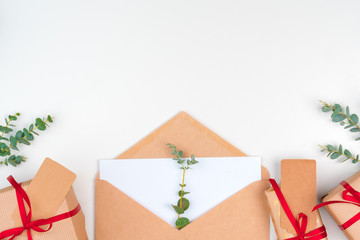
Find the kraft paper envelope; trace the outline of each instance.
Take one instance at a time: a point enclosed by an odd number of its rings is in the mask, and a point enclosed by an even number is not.
[[[266,169],[262,167],[262,180],[254,182],[241,190],[192,222],[183,229],[178,230],[164,221],[109,183],[97,177],[95,184],[95,198],[96,202],[95,209],[95,235],[97,240],[114,240],[118,239],[131,240],[232,240],[240,239],[269,240],[269,211],[263,193],[269,186],[268,181],[269,175]],[[242,152],[221,138],[184,112],[181,112],[173,118],[122,154],[116,158],[121,159],[152,158],[167,158],[171,156],[165,143],[173,143],[180,149],[184,150],[184,157],[191,157],[185,153],[193,154],[197,157],[226,157],[247,156]]]

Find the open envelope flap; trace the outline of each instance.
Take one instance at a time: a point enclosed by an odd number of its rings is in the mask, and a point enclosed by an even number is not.
[[[96,181],[96,226],[95,237],[99,240],[113,240],[120,239],[143,240],[147,239],[154,240],[170,240],[185,239],[180,236],[180,232],[142,206],[112,185],[106,181]]]
[[[238,192],[202,216],[193,221],[187,226],[180,231],[186,235],[186,239],[191,240],[197,240],[201,239],[212,240],[216,240],[257,239],[269,239],[269,218],[266,214],[268,211],[268,207],[263,203],[264,189],[268,187],[267,181],[256,181]]]
[[[257,181],[249,185],[208,212],[201,216],[179,231],[161,219],[112,185],[106,181],[96,181],[96,202],[100,202],[104,204],[98,204],[96,210],[96,239],[106,240],[115,239],[148,240],[217,240],[240,240],[244,239],[265,240],[269,240],[269,223],[268,208],[263,202],[264,189],[268,188],[267,181]]]
[[[191,153],[198,157],[232,157],[247,156],[244,153],[220,137],[184,112],[181,112],[173,118],[122,154],[116,158],[121,159],[152,158],[166,158],[171,157],[169,150],[165,143],[173,143],[180,149],[184,150],[184,157],[189,157]],[[243,232],[238,235],[239,239],[269,239],[269,214],[264,196],[264,192],[269,186],[267,181],[260,180],[243,189],[229,199],[235,199],[241,204],[236,203],[239,214],[243,216],[241,222],[233,222],[224,215],[225,219],[216,219],[213,221],[220,221],[226,224],[234,224]],[[122,192],[107,182],[99,180],[99,174],[96,180],[96,235],[97,239],[105,240],[110,239],[119,239],[119,228],[122,224],[118,221],[120,215],[125,215],[123,208],[116,204],[112,204],[120,201],[120,195],[125,196]],[[164,222],[153,226],[156,232],[164,230],[163,224],[174,229],[176,232],[177,239],[184,239],[182,235],[188,231],[196,231],[187,229],[191,229],[198,224],[196,220],[182,230],[178,231],[171,226]],[[146,236],[135,238],[134,235],[141,234],[142,227],[138,225],[127,229],[132,231],[130,239],[142,239]],[[222,235],[221,239],[229,239],[233,240],[235,238],[225,238],[229,234],[222,229],[214,228],[213,224],[210,232],[217,236],[213,231],[217,231]],[[262,166],[262,179],[269,179],[268,171]],[[124,200],[134,202],[136,201],[124,196],[121,200]],[[158,236],[153,236],[145,239],[162,239]],[[244,237],[247,236],[254,236],[260,233],[262,237]],[[110,232],[118,233],[110,236]],[[220,209],[222,203],[215,209]],[[239,194],[244,200],[240,201]],[[214,239],[209,237],[203,239]],[[197,230],[203,232],[201,228]],[[173,230],[165,230],[167,232]]]

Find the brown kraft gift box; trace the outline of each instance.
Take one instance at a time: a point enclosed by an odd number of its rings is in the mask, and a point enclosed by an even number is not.
[[[341,226],[357,214],[359,214],[360,210],[359,206],[353,204],[345,203],[336,203],[330,204],[325,206],[326,209],[338,225]],[[342,195],[345,189],[342,185],[339,185],[322,198],[322,202],[325,203],[331,201],[344,201],[349,202],[346,200],[344,200]],[[360,240],[360,221],[355,221],[352,225],[345,229],[340,227],[348,239],[353,240]],[[360,171],[350,177],[345,181],[356,191],[360,191]]]
[[[72,210],[79,204],[74,191],[72,185],[76,177],[76,175],[51,159],[46,159],[32,181],[22,182],[21,186],[26,192],[29,197],[32,208],[32,216],[31,221],[49,218]],[[81,209],[75,216],[53,223],[52,228],[46,232],[36,232],[31,229],[31,235],[34,240],[87,240],[88,238],[85,229],[85,218]],[[11,186],[0,190],[0,233],[6,230],[12,229],[16,227],[24,227],[20,219],[19,210],[15,189]],[[15,237],[15,240],[28,240],[26,230],[20,235]],[[46,229],[48,226],[40,227]]]
[[[281,191],[290,209],[297,221],[300,213],[304,213],[308,218],[306,233],[308,233],[323,226],[322,220],[318,211],[311,212],[316,203],[317,196],[316,187],[316,161],[314,160],[287,159],[281,161]],[[298,236],[294,228],[284,210],[273,188],[268,189],[265,193],[270,211],[271,218],[278,238],[280,240],[292,238]]]

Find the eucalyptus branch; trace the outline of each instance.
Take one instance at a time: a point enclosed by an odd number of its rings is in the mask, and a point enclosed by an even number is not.
[[[176,212],[178,217],[175,223],[177,229],[179,229],[179,230],[184,227],[190,223],[189,219],[185,217],[180,217],[181,214],[185,214],[183,213],[188,209],[190,205],[190,201],[183,196],[187,195],[191,192],[185,192],[184,189],[186,187],[185,180],[186,171],[192,168],[189,167],[198,163],[198,161],[196,160],[194,155],[191,155],[191,158],[186,160],[181,157],[183,157],[183,153],[181,150],[177,150],[176,146],[170,143],[167,144],[171,150],[171,154],[175,156],[173,159],[174,161],[175,159],[180,166],[181,171],[182,169],[182,181],[180,185],[181,189],[178,193],[178,194],[180,198],[177,204],[178,205],[172,205],[172,206]]]
[[[359,123],[359,119],[358,115],[354,114],[351,114],[348,106],[346,106],[345,114],[343,111],[343,108],[338,104],[331,105],[325,102],[320,100],[320,101],[323,105],[322,110],[324,112],[328,112],[332,111],[332,115],[331,116],[333,122],[339,122],[341,126],[345,126],[344,129],[350,129],[350,132],[360,132],[360,128],[358,124]],[[354,140],[356,141],[360,140],[360,136]]]
[[[34,134],[39,135],[35,130],[45,131],[49,123],[53,122],[53,118],[49,114],[46,118],[40,119],[42,118],[37,118],[34,124],[32,124],[27,128],[23,128],[23,130],[17,131],[15,135],[12,135],[7,138],[3,135],[13,132],[14,125],[10,124],[12,121],[16,121],[18,116],[21,115],[18,113],[14,115],[9,115],[8,120],[6,117],[5,120],[6,126],[0,126],[1,137],[0,138],[0,157],[4,157],[6,159],[0,161],[0,166],[3,165],[7,166],[10,165],[15,167],[19,164],[25,161],[26,157],[19,155],[14,155],[10,152],[13,150],[19,151],[18,144],[30,145],[30,142],[34,140]]]
[[[340,157],[342,158],[341,162],[346,162],[344,161],[351,160],[353,164],[359,162],[359,154],[354,155],[347,149],[343,150],[343,148],[341,144],[340,144],[338,148],[332,145],[319,145],[320,149],[321,147],[321,152],[327,152],[328,154],[327,156],[331,158],[332,159],[337,159]]]

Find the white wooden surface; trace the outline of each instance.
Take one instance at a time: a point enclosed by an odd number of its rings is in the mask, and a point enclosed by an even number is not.
[[[16,1],[0,0],[0,59],[1,117],[19,110],[23,115],[18,123],[19,127],[30,124],[35,117],[50,114],[55,115],[55,121],[49,130],[41,134],[31,147],[20,147],[28,162],[17,168],[0,168],[0,187],[8,186],[5,178],[11,173],[19,180],[31,179],[45,157],[51,157],[77,173],[78,177],[74,186],[87,218],[87,229],[90,239],[94,239],[94,181],[98,168],[98,160],[116,156],[125,150],[183,109],[224,138],[248,154],[262,156],[264,164],[273,176],[279,180],[281,158],[312,158],[318,161],[318,197],[322,196],[341,181],[359,169],[360,165],[338,164],[319,153],[317,144],[341,143],[355,152],[360,152],[360,146],[349,133],[332,123],[327,115],[320,112],[318,98],[350,105],[354,112],[360,113],[359,89],[360,85],[360,3],[356,1],[284,1],[234,1],[192,0],[178,1],[112,0]],[[323,220],[328,229],[329,239],[346,239],[326,212],[322,211]]]

